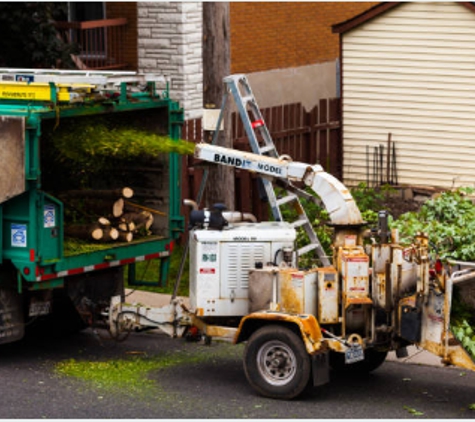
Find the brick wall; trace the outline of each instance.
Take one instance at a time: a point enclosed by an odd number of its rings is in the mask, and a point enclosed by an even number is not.
[[[137,70],[137,2],[106,2],[106,18],[127,18],[128,22],[126,30],[126,38],[122,46],[125,61],[128,65],[125,70]]]
[[[349,19],[373,6],[379,2],[230,2],[231,35],[231,73],[247,73],[303,66],[335,60],[339,54],[339,41],[338,34],[332,34],[332,25]]]
[[[187,120],[201,116],[203,104],[202,47],[202,2],[138,2],[138,70],[143,72],[158,73],[171,78],[171,98],[180,101],[185,110]]]

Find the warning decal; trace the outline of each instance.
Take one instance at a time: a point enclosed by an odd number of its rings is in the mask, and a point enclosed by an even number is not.
[[[27,245],[27,226],[24,224],[11,224],[11,245],[14,247],[26,247]]]
[[[46,228],[50,228],[55,226],[55,207],[52,205],[45,205],[44,208],[44,227]]]

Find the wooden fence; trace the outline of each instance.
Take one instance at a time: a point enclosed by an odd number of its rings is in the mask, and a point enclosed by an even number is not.
[[[299,161],[311,164],[320,164],[328,172],[341,180],[342,174],[342,152],[340,99],[324,99],[313,109],[308,113],[301,104],[290,104],[260,109],[271,136],[280,155],[287,154],[291,156],[294,161]],[[241,170],[235,169],[235,210],[253,213],[260,221],[268,218],[268,207],[263,199],[257,175]],[[182,164],[183,178],[182,193],[183,198],[195,199],[200,185],[203,171],[192,157],[184,157]],[[232,113],[232,127],[233,145],[235,149],[250,151],[250,146],[242,122],[238,113]],[[203,140],[201,119],[185,121],[182,131],[182,138],[197,143]],[[183,210],[184,214],[189,210]]]

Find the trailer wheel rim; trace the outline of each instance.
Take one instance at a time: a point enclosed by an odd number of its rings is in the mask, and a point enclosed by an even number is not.
[[[285,385],[293,379],[297,371],[296,357],[292,349],[286,344],[277,340],[265,342],[259,350],[257,356],[257,366],[260,373],[267,383],[277,386]]]

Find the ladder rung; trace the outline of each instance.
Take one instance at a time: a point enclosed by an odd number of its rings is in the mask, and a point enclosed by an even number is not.
[[[279,158],[278,152],[269,133],[247,80],[244,75],[234,75],[224,79],[229,91],[233,96],[247,134],[252,151],[263,156]],[[288,223],[294,228],[303,228],[308,238],[309,243],[298,250],[299,255],[303,255],[311,251],[315,250],[323,266],[329,266],[330,262],[320,243],[311,223],[301,205],[298,197],[293,190],[287,190],[287,194],[281,198],[277,199],[272,182],[266,178],[262,178],[264,186],[275,221],[280,221],[284,220],[282,213],[281,206],[294,202],[298,215],[296,221]],[[242,86],[246,89],[241,90]],[[257,134],[260,135],[259,141]]]
[[[247,96],[242,97],[242,100],[243,104],[247,104],[249,102],[253,102],[255,101],[253,96],[251,95]]]
[[[308,220],[304,219],[300,219],[290,223],[293,228],[296,228],[304,226],[309,223]]]
[[[295,201],[298,199],[297,196],[293,195],[289,195],[284,197],[283,197],[276,200],[276,204],[279,206]]]
[[[319,246],[318,244],[311,243],[313,244],[309,244],[297,250],[299,256],[303,255],[312,251],[320,247]]]
[[[273,145],[266,145],[268,146],[260,147],[259,150],[261,154],[264,154],[271,151],[275,151],[275,146]]]

